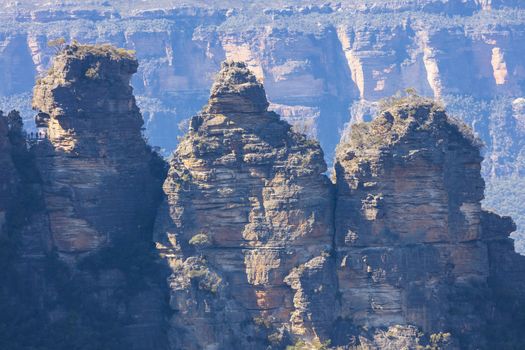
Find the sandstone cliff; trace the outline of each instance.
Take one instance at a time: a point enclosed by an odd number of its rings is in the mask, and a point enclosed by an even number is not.
[[[339,131],[347,121],[370,117],[354,109],[362,103],[373,103],[408,87],[414,87],[422,94],[444,99],[463,113],[479,104],[499,102],[498,96],[506,96],[504,106],[511,108],[512,101],[523,96],[523,49],[518,43],[523,41],[524,7],[516,1],[447,1],[439,0],[380,2],[371,1],[332,3],[321,1],[264,3],[216,2],[212,5],[194,2],[191,6],[179,1],[152,4],[115,1],[98,6],[73,1],[57,9],[37,1],[32,6],[7,4],[0,14],[9,23],[2,41],[0,73],[8,83],[0,87],[1,94],[15,99],[31,88],[34,76],[47,71],[54,51],[46,42],[58,37],[75,38],[84,42],[106,42],[136,50],[141,66],[133,81],[148,120],[148,130],[154,142],[170,151],[177,144],[165,127],[176,128],[177,123],[195,113],[206,100],[215,73],[224,59],[245,61],[258,77],[264,80],[270,101],[289,113],[299,110],[309,110],[302,119],[311,123],[331,163]],[[518,140],[522,134],[513,128],[514,119],[521,119],[510,110],[504,121],[499,110],[468,116],[467,122],[483,137],[492,156],[486,159],[485,171],[493,177],[516,173],[522,146]],[[490,121],[500,119],[502,126],[494,125]]]
[[[11,247],[6,282],[7,294],[5,312],[0,319],[3,341],[13,348],[35,347],[60,349],[73,348],[79,344],[88,349],[134,349],[165,348],[163,324],[166,297],[160,286],[162,271],[152,254],[151,231],[161,192],[161,183],[165,175],[163,162],[146,143],[141,134],[142,118],[135,102],[129,81],[138,64],[129,52],[109,46],[90,46],[71,44],[58,53],[47,75],[37,81],[34,92],[33,106],[37,111],[38,138],[32,132],[27,144],[23,136],[20,152],[11,152],[21,176],[21,192],[17,194],[23,201],[18,218],[10,233]],[[17,329],[17,324],[24,324],[23,328]]]
[[[282,0],[277,2],[206,1],[158,1],[154,2],[132,1],[85,2],[71,1],[59,5],[37,0],[18,2],[3,0],[0,13],[3,29],[0,38],[0,76],[4,82],[0,87],[0,108],[7,110],[17,108],[28,119],[28,101],[35,77],[44,74],[50,66],[54,48],[47,46],[48,41],[62,37],[90,43],[110,42],[121,47],[136,50],[140,66],[132,82],[146,122],[147,134],[154,145],[163,147],[167,156],[177,145],[178,124],[196,113],[206,101],[215,73],[224,59],[244,61],[264,83],[272,107],[287,121],[319,139],[329,164],[333,162],[334,151],[345,123],[369,120],[374,116],[378,101],[408,87],[414,87],[420,94],[443,99],[450,113],[458,116],[471,126],[486,144],[483,174],[487,182],[487,205],[515,218],[519,227],[525,224],[525,211],[510,198],[525,198],[524,185],[524,116],[521,108],[524,91],[523,43],[524,39],[525,8],[520,0],[419,0],[339,2]]]
[[[34,90],[33,107],[42,117],[48,140],[39,144],[38,164],[44,181],[44,195],[49,215],[54,245],[60,253],[79,253],[93,251],[122,239],[139,239],[142,230],[147,227],[155,210],[154,197],[158,180],[152,174],[151,167],[154,157],[141,135],[142,119],[129,84],[132,75],[137,69],[137,61],[128,53],[109,46],[83,46],[71,45],[55,58],[53,65],[48,74],[38,81]]]
[[[208,104],[190,122],[189,129],[173,156],[164,189],[166,198],[158,214],[155,235],[157,248],[171,270],[168,285],[171,292],[170,305],[174,312],[170,324],[170,348],[281,348],[287,344],[309,348],[323,347],[327,339],[335,346],[361,346],[380,349],[431,346],[445,349],[488,348],[496,346],[515,347],[520,341],[523,324],[519,310],[524,303],[523,284],[524,259],[514,252],[509,235],[515,228],[511,220],[482,210],[484,184],[481,174],[480,143],[465,124],[447,116],[442,108],[431,101],[414,96],[389,100],[390,105],[373,122],[355,125],[338,148],[335,169],[336,195],[322,173],[326,170],[320,149],[315,143],[296,133],[273,112],[269,112],[264,89],[243,63],[225,62],[217,76]]]
[[[190,349],[215,348],[265,348],[269,345],[280,348],[298,339],[312,341],[327,338],[333,313],[336,282],[331,258],[333,197],[330,181],[323,173],[326,169],[322,151],[316,142],[292,131],[290,125],[280,119],[278,115],[269,111],[264,88],[243,63],[225,62],[213,85],[209,101],[202,112],[191,119],[189,131],[181,141],[172,159],[169,174],[164,186],[166,200],[159,213],[155,236],[159,251],[173,271],[168,281],[171,292],[171,306],[175,313],[171,321],[172,347]]]
[[[366,329],[396,325],[414,325],[428,333],[450,332],[462,349],[491,348],[495,346],[517,346],[521,337],[512,332],[523,328],[519,309],[512,310],[501,295],[503,290],[511,295],[512,305],[522,305],[524,298],[521,278],[517,277],[525,265],[525,259],[514,252],[508,235],[515,229],[511,220],[481,210],[484,184],[481,174],[480,144],[464,125],[446,116],[444,110],[432,102],[416,97],[396,100],[371,123],[354,125],[346,140],[338,148],[335,169],[337,200],[335,217],[338,276],[341,295],[341,316],[348,324]],[[496,329],[505,329],[509,336],[498,336]]]
[[[20,115],[15,111],[0,120],[0,214],[5,212],[0,239],[0,348],[70,349],[80,346],[86,349],[282,349],[289,345],[300,349],[359,346],[372,349],[429,348],[451,349],[520,348],[524,334],[525,258],[515,253],[509,234],[516,229],[511,219],[481,209],[484,187],[479,141],[466,125],[446,115],[440,104],[415,96],[389,99],[373,122],[354,124],[338,147],[332,184],[325,174],[327,168],[319,143],[295,131],[270,108],[264,87],[248,64],[225,61],[213,84],[208,102],[189,122],[189,129],[171,158],[168,175],[162,160],[151,150],[141,135],[142,120],[129,82],[138,65],[131,52],[109,46],[71,44],[60,51],[47,75],[36,83],[33,102],[41,138],[25,138]],[[273,105],[291,116],[306,109],[291,110]]]

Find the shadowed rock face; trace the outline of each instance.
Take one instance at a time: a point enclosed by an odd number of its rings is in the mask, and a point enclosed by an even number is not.
[[[514,230],[509,219],[482,211],[480,202],[483,198],[484,183],[481,177],[479,147],[473,137],[445,115],[442,109],[430,102],[416,98],[408,98],[396,102],[393,106],[385,110],[371,123],[353,125],[347,141],[338,146],[335,169],[337,183],[336,244],[339,284],[342,300],[341,317],[360,327],[387,327],[397,324],[412,324],[429,333],[450,332],[459,340],[462,348],[474,348],[503,343],[501,337],[492,338],[485,333],[487,329],[493,329],[493,316],[499,302],[491,293],[502,288],[493,282],[496,276],[515,276],[524,263],[509,244],[508,234]],[[522,291],[506,283],[506,287],[516,303],[523,302]],[[513,261],[513,268],[509,269],[500,261],[505,256]],[[487,232],[500,232],[495,236],[487,240]],[[511,312],[506,318],[507,322],[516,317]],[[523,325],[515,324],[514,329]]]
[[[126,52],[109,46],[89,46],[71,45],[55,58],[53,66],[45,77],[39,80],[34,90],[33,108],[48,115],[47,141],[39,145],[38,163],[44,183],[45,200],[49,213],[54,245],[62,253],[77,253],[93,251],[118,239],[129,238],[136,239],[152,219],[155,208],[154,198],[159,181],[152,175],[150,167],[153,156],[141,135],[143,121],[129,85],[131,76],[137,70],[138,62]]]
[[[310,340],[318,337],[325,338],[333,315],[335,288],[335,277],[331,263],[333,199],[330,182],[323,173],[326,169],[322,152],[317,143],[291,131],[290,126],[267,108],[268,104],[263,87],[243,63],[225,62],[213,86],[209,102],[202,113],[192,118],[189,132],[182,140],[174,155],[164,187],[166,199],[159,212],[155,234],[158,249],[173,271],[169,280],[171,292],[171,306],[176,312],[171,322],[173,348],[264,348],[271,343],[283,345],[291,339],[300,338]]]
[[[151,252],[151,232],[157,207],[160,201],[164,162],[153,153],[141,135],[142,118],[134,98],[130,84],[131,75],[136,72],[137,62],[128,52],[107,45],[95,46],[72,44],[59,53],[47,75],[38,81],[34,89],[33,106],[38,112],[37,121],[45,130],[46,138],[35,141],[32,150],[41,181],[38,186],[43,208],[38,216],[34,215],[25,230],[34,236],[41,234],[43,222],[47,223],[49,247],[44,253],[48,256],[39,266],[52,273],[46,276],[44,286],[35,287],[46,306],[35,306],[44,323],[41,327],[51,333],[59,331],[66,325],[65,333],[71,334],[71,338],[56,336],[60,347],[67,347],[69,342],[84,342],[83,337],[91,337],[94,348],[164,349],[166,343],[163,328],[165,297],[157,283],[161,268],[155,265]],[[67,323],[70,318],[76,319],[75,323]]]
[[[7,238],[7,221],[8,211],[10,210],[13,198],[15,194],[14,191],[18,177],[11,155],[11,150],[12,146],[9,137],[9,126],[7,117],[3,115],[2,111],[0,111],[0,192],[0,240]]]

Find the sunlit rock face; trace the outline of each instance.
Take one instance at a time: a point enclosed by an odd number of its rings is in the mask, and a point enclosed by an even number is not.
[[[155,209],[153,199],[159,179],[153,177],[150,165],[154,156],[141,135],[142,117],[136,105],[130,84],[131,75],[137,71],[138,62],[125,51],[106,46],[87,46],[71,45],[54,59],[53,65],[46,76],[39,80],[34,90],[33,108],[45,116],[47,140],[39,145],[38,163],[44,183],[45,200],[49,213],[53,242],[58,251],[65,253],[79,253],[93,251],[116,240],[126,238],[137,239],[140,233],[148,224]]]
[[[414,97],[395,101],[392,106],[382,111],[373,122],[354,125],[346,138],[338,147],[335,168],[335,177],[337,182],[336,227],[336,247],[342,318],[359,327],[387,327],[397,324],[412,324],[428,333],[449,332],[459,341],[458,346],[472,349],[489,344],[503,344],[505,340],[484,334],[487,329],[494,331],[492,310],[500,310],[500,300],[491,296],[502,287],[494,282],[500,275],[510,276],[520,272],[525,261],[513,251],[508,236],[513,229],[511,220],[482,211],[480,202],[483,198],[484,183],[480,175],[481,163],[479,144],[463,125],[447,117],[440,107],[431,102]],[[519,282],[513,286],[505,284],[517,304],[523,301]],[[518,315],[516,310],[505,317],[497,315],[508,322]],[[513,261],[512,268],[504,268],[508,263],[500,263],[504,256]],[[517,323],[513,329],[523,327]]]
[[[327,169],[319,142],[302,135],[313,130],[293,128],[270,109],[275,108],[292,119],[305,112],[316,121],[324,112],[314,106],[270,104],[257,69],[251,70],[253,62],[224,61],[214,81],[207,104],[189,121],[188,130],[171,158],[168,175],[163,163],[141,136],[142,120],[129,83],[138,66],[132,52],[105,45],[81,45],[74,43],[60,51],[47,75],[36,83],[33,102],[40,136],[25,138],[20,117],[15,111],[0,121],[0,271],[6,282],[0,286],[0,348],[19,348],[21,343],[48,349],[69,349],[88,342],[95,349],[285,349],[288,345],[318,349],[327,345],[384,349],[431,347],[445,349],[520,348],[525,324],[522,314],[525,298],[525,260],[515,253],[508,235],[516,228],[511,219],[481,209],[484,187],[481,173],[480,143],[465,125],[446,115],[442,106],[407,91],[408,97],[386,99],[374,121],[352,125],[337,148],[332,184],[325,174]],[[312,63],[286,62],[274,71],[276,79],[299,73]],[[494,51],[493,62],[499,80],[509,79],[504,53]],[[512,101],[512,118],[519,129],[523,113],[522,98]],[[23,210],[13,217],[8,215],[21,200]],[[296,48],[307,42],[304,38],[286,44]],[[361,108],[371,115],[373,109],[363,99]],[[332,31],[332,38],[354,39]],[[363,94],[372,93],[364,83]]]
[[[334,315],[335,277],[331,256],[333,227],[332,222],[333,196],[330,182],[324,174],[326,167],[318,144],[295,132],[273,112],[267,110],[268,104],[262,85],[244,64],[229,61],[224,63],[213,85],[210,98],[202,113],[192,117],[190,128],[175,152],[164,188],[166,199],[158,215],[155,236],[158,249],[172,270],[169,285],[171,292],[171,306],[175,313],[171,322],[172,348],[265,348],[271,344],[281,347],[298,339],[308,340],[325,339]]]

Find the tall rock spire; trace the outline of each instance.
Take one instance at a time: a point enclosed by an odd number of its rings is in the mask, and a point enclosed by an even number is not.
[[[37,126],[45,128],[46,139],[39,138],[32,149],[41,179],[41,195],[50,233],[48,240],[50,246],[45,268],[53,272],[45,276],[45,287],[38,296],[46,303],[43,311],[39,309],[45,324],[41,328],[54,335],[61,344],[78,343],[87,336],[93,348],[165,349],[166,344],[163,309],[167,308],[162,290],[158,287],[163,281],[151,254],[151,232],[157,207],[161,198],[161,186],[164,175],[163,161],[151,150],[140,133],[143,121],[130,86],[131,75],[137,71],[137,62],[128,51],[107,45],[84,45],[72,44],[56,56],[53,65],[46,76],[39,80],[34,90],[33,107],[38,111]],[[74,317],[75,321],[64,337],[56,329]],[[35,236],[42,233],[33,229],[39,222],[30,222]],[[72,296],[81,302],[71,302]]]
[[[223,62],[212,87],[208,104],[204,110],[209,113],[262,113],[266,112],[269,105],[263,85],[257,81],[255,75],[247,68],[246,63],[230,61]]]
[[[171,307],[177,311],[172,320],[173,348],[200,349],[207,347],[265,349],[271,344],[280,348],[298,339],[309,341],[326,339],[334,312],[335,290],[324,286],[334,285],[335,277],[331,256],[333,233],[332,217],[333,203],[331,184],[325,175],[326,165],[319,145],[292,131],[290,126],[267,108],[268,104],[262,86],[242,63],[228,62],[223,64],[212,89],[210,100],[203,113],[192,118],[189,131],[181,141],[174,155],[164,187],[166,199],[157,218],[156,239],[159,250],[169,264],[172,272],[169,282],[171,291]]]

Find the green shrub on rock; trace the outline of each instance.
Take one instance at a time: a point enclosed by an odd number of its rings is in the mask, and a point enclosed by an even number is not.
[[[211,244],[211,240],[207,233],[203,232],[200,232],[192,237],[189,241],[189,244],[199,247],[209,246]]]

